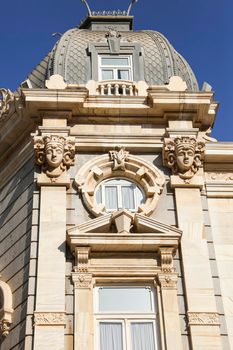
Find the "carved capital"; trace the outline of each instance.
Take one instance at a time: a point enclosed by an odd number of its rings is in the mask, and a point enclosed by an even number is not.
[[[75,252],[76,266],[74,267],[74,271],[77,272],[84,273],[88,272],[88,265],[89,259],[90,247],[76,247],[75,250]]]
[[[2,88],[0,88],[0,121],[4,119],[10,111],[15,102],[15,97],[13,93],[8,89]]]
[[[215,326],[216,325],[220,325],[219,315],[218,313],[206,312],[188,312],[188,320],[189,326],[194,325],[207,325],[207,326],[211,325]]]
[[[113,168],[112,166],[113,171],[118,170],[125,170],[125,161],[127,160],[129,153],[127,150],[126,152],[124,147],[117,146],[115,150],[109,151],[110,159],[112,162],[113,160]]]
[[[74,138],[70,137],[65,138],[65,137],[58,135],[48,135],[44,136],[34,136],[34,147],[35,159],[36,163],[42,167],[42,171],[53,183],[59,177],[74,163],[75,151],[75,143]]]
[[[90,273],[75,273],[75,271],[72,275],[75,289],[90,289],[92,285],[92,274]]]
[[[204,151],[205,147],[205,143],[194,137],[181,136],[173,139],[171,138],[164,140],[163,157],[163,161],[165,166],[171,168],[174,175],[178,175],[183,181],[188,183],[197,172],[203,165]]]
[[[173,272],[174,273],[159,273],[158,276],[158,282],[161,287],[161,289],[167,289],[176,290],[177,288],[178,274]]]
[[[160,247],[159,250],[161,262],[161,268],[164,273],[169,273],[174,272],[173,264],[173,260],[174,248],[172,247]]]
[[[65,326],[66,323],[65,314],[64,312],[35,312],[34,315],[34,325],[37,326],[41,325],[44,326]]]

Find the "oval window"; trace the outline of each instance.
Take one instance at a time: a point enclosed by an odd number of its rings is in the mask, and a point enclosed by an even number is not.
[[[145,203],[145,196],[143,192],[134,182],[125,179],[115,178],[101,183],[96,192],[96,202],[99,204],[103,204],[108,212],[124,209],[127,209],[131,211],[137,211],[140,204]]]

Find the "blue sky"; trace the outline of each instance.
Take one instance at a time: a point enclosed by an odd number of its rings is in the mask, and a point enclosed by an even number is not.
[[[134,29],[151,29],[159,31],[167,37],[172,44],[188,61],[197,77],[200,88],[205,80],[212,86],[215,93],[215,100],[220,102],[220,106],[212,135],[220,141],[233,141],[233,111],[231,103],[233,99],[233,27],[232,22],[233,0],[162,0],[140,0],[133,8],[131,13],[135,16]],[[1,42],[0,49],[0,86],[9,88],[14,91],[34,67],[52,48],[56,40],[51,34],[55,32],[63,32],[79,24],[80,20],[87,14],[86,8],[80,0],[27,0],[21,1],[11,0],[11,2],[2,1],[1,7],[0,24]],[[124,0],[112,1],[100,0],[88,0],[91,10],[98,10],[127,9],[130,1]]]

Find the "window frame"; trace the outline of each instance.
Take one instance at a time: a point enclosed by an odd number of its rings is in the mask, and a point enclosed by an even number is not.
[[[116,80],[125,81],[133,81],[133,66],[132,55],[119,55],[102,54],[98,55],[98,80],[101,81]],[[128,60],[128,65],[106,65],[102,64],[102,58],[114,58],[118,59],[127,58]],[[103,79],[103,75],[102,74],[103,70],[108,70],[113,72],[113,78],[111,79]],[[128,72],[129,75],[129,79],[120,79],[118,76],[118,72],[123,70]]]
[[[128,285],[116,284],[111,286],[107,285],[98,285],[93,289],[94,297],[94,338],[95,350],[100,350],[100,322],[111,323],[115,322],[122,324],[123,350],[132,350],[131,328],[130,328],[132,323],[152,323],[153,327],[154,339],[154,350],[160,350],[159,326],[158,303],[156,289],[149,285]],[[126,288],[150,288],[152,295],[151,297],[153,301],[152,306],[152,312],[133,312],[123,311],[119,312],[105,311],[99,311],[99,304],[98,293],[99,289],[104,287],[115,288],[125,287]]]
[[[146,202],[146,196],[144,191],[139,184],[138,184],[130,179],[122,177],[114,177],[112,178],[108,178],[101,182],[100,182],[95,191],[95,200],[97,204],[103,204],[105,208],[106,212],[112,212],[124,209],[128,210],[132,212],[137,212],[140,205]],[[114,187],[114,185],[117,189],[117,208],[111,209],[107,209],[106,206],[106,200],[105,191],[106,187]],[[122,188],[124,187],[133,188],[133,194],[134,208],[123,208]],[[115,180],[119,180],[125,181],[132,184],[130,185],[132,186],[127,186],[127,184],[107,184],[110,182]],[[100,202],[97,201],[97,193],[99,190],[101,198]],[[137,189],[141,194],[142,196],[140,200],[139,195],[140,194],[137,194]]]

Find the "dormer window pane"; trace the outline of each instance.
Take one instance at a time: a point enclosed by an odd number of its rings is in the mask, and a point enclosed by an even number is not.
[[[120,57],[116,57],[112,58],[114,57],[106,58],[102,57],[101,60],[102,65],[119,66],[129,66],[129,57],[124,58]]]
[[[132,57],[130,56],[99,56],[99,80],[133,80],[132,67]]]
[[[102,70],[102,79],[105,80],[112,80],[114,78],[113,71],[114,70]]]
[[[129,71],[127,70],[118,70],[118,79],[125,80],[129,80]]]

